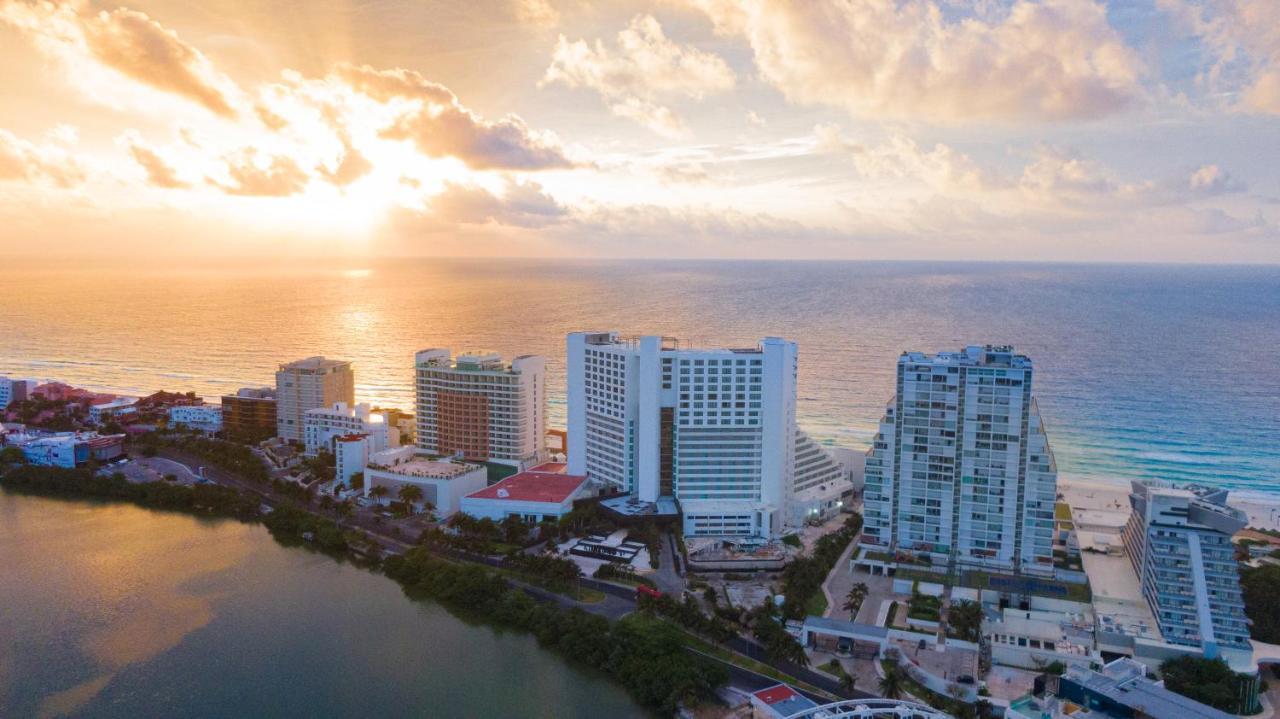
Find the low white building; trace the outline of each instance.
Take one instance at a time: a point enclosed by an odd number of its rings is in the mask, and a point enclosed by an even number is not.
[[[303,432],[305,452],[308,456],[315,456],[322,450],[335,452],[335,440],[339,437],[357,434],[366,435],[370,454],[399,446],[399,431],[384,413],[373,413],[366,402],[352,406],[340,402],[326,408],[314,409],[305,412]]]
[[[93,424],[98,424],[112,417],[131,412],[136,408],[137,398],[129,397],[119,397],[108,402],[90,405],[88,409],[88,418]]]
[[[422,490],[423,498],[414,505],[420,508],[430,504],[442,518],[457,512],[462,498],[487,486],[487,469],[483,466],[447,459],[439,459],[420,453],[413,447],[402,447],[370,453],[364,476],[364,494],[370,496],[375,487],[387,487],[387,498],[395,499],[399,497],[400,488],[406,485],[416,485]]]
[[[218,405],[188,405],[174,406],[169,409],[168,419],[171,426],[182,426],[208,433],[216,433],[222,430],[222,407]]]
[[[499,522],[510,516],[516,516],[529,523],[536,523],[549,519],[559,519],[572,511],[574,501],[589,494],[589,482],[586,476],[564,474],[565,465],[558,463],[546,463],[506,478],[493,485],[467,495],[461,501],[460,508],[462,512],[479,519],[487,518]]]
[[[1040,600],[1039,604],[1054,605],[1053,609],[985,606],[982,630],[990,642],[992,663],[1032,670],[1036,670],[1059,661],[1065,666],[1080,666],[1086,668],[1101,658],[1097,650],[1095,638],[1095,619],[1092,608],[1087,603],[1070,603],[1059,600]]]
[[[123,454],[124,435],[100,435],[94,432],[64,432],[48,434],[30,434],[16,432],[5,435],[5,445],[20,447],[29,465],[74,468],[85,464],[92,459],[103,461],[114,459]]]

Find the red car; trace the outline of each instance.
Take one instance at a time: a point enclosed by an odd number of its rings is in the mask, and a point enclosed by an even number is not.
[[[639,585],[636,589],[637,595],[647,596],[655,599],[663,597],[663,593],[654,588],[644,585]]]

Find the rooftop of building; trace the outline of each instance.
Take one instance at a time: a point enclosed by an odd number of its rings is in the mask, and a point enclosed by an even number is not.
[[[112,409],[131,406],[137,403],[138,398],[132,397],[106,395],[97,397],[90,402],[93,408],[100,409]]]
[[[35,446],[61,444],[71,442],[79,442],[98,443],[94,446],[124,440],[125,434],[103,435],[93,431],[75,432],[43,432],[37,431],[10,432],[5,435],[5,443],[17,446]]]
[[[505,363],[500,352],[480,349],[465,351],[453,357],[449,348],[428,348],[415,353],[415,364],[420,367],[432,367],[462,372],[497,372],[515,374],[519,374],[527,364],[545,361],[538,355],[521,355],[514,358],[511,363]]]
[[[1069,667],[1064,677],[1097,694],[1155,719],[1230,719],[1233,715],[1200,703],[1169,690],[1146,677],[1146,669],[1142,664],[1127,658],[1120,658],[1104,666],[1100,673],[1074,665]]]
[[[1080,534],[1082,550],[1096,547],[1098,551],[1081,551],[1083,566],[1093,592],[1093,606],[1099,631],[1161,641],[1158,624],[1142,592],[1138,577],[1118,535]]]
[[[752,694],[755,698],[769,707],[781,717],[786,717],[815,708],[819,705],[786,684],[778,684],[778,685],[757,691]]]
[[[1094,647],[1094,614],[1086,605],[1081,605],[1080,611],[1065,611],[1029,609],[1025,610],[1014,607],[999,608],[992,605],[984,605],[984,615],[992,631],[1022,637],[1053,641],[1057,652],[1067,654],[1089,655]]]
[[[344,367],[350,367],[350,362],[341,360],[329,359],[323,356],[314,356],[292,362],[280,364],[279,371],[299,370],[306,371],[316,371],[326,369],[334,369]]]
[[[1144,502],[1154,497],[1159,497],[1186,504],[1188,511],[1185,523],[1232,534],[1248,525],[1248,516],[1244,511],[1226,504],[1229,490],[1194,484],[1178,484],[1154,480],[1132,480],[1130,500],[1136,511],[1141,511]]]
[[[252,388],[247,387],[239,389],[234,395],[223,395],[224,398],[231,397],[229,398],[256,400],[276,400],[276,389],[268,387]]]
[[[308,410],[304,413],[309,416],[334,416],[361,420],[368,423],[377,424],[385,422],[385,415],[373,413],[368,403],[360,403],[353,406],[340,402],[327,407],[317,408]]]
[[[468,495],[468,499],[480,499],[500,501],[515,501],[560,504],[570,497],[589,480],[584,475],[570,475],[553,469],[544,470],[547,464],[521,472],[501,480],[495,484]]]
[[[683,352],[699,354],[722,354],[731,355],[763,353],[765,344],[773,342],[784,343],[789,341],[775,337],[766,337],[753,347],[697,347],[688,341],[669,336],[643,335],[626,335],[613,331],[606,332],[588,332],[574,333],[584,335],[586,345],[600,347],[624,347],[628,349],[638,349],[643,339],[653,338],[658,340],[660,350],[664,352]]]
[[[661,517],[673,517],[679,515],[679,509],[673,497],[659,497],[656,502],[646,502],[628,493],[601,501],[600,506],[620,516],[629,517],[640,517],[644,516]]]
[[[370,457],[367,466],[370,470],[386,472],[400,476],[433,479],[452,479],[466,475],[477,470],[484,471],[484,467],[455,460],[434,457],[415,452],[411,446],[377,452]]]
[[[942,351],[932,355],[926,353],[913,351],[905,352],[900,356],[899,363],[920,363],[975,367],[988,367],[1022,369],[1032,369],[1032,361],[1024,355],[1016,354],[1012,345],[972,345],[958,352]]]
[[[824,630],[840,634],[855,634],[862,637],[883,638],[888,636],[888,628],[879,625],[856,622],[823,616],[807,615],[804,621],[805,626],[819,631]]]

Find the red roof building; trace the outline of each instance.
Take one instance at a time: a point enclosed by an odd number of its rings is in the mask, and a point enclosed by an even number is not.
[[[512,514],[530,522],[538,522],[548,519],[558,519],[572,510],[574,500],[587,495],[587,476],[564,474],[564,463],[546,463],[529,470],[515,474],[481,490],[471,493],[461,500],[460,511],[478,518],[489,518],[499,522]]]
[[[815,708],[818,704],[784,683],[752,693],[751,698],[755,716],[781,719]]]

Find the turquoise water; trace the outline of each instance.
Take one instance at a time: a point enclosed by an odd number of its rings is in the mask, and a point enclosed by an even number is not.
[[[103,505],[10,495],[0,493],[0,716],[155,717],[536,717],[644,717],[623,690],[605,677],[570,666],[526,636],[465,623],[434,604],[411,602],[391,580],[302,549],[281,547],[260,527],[227,520],[208,521],[121,505]]]
[[[179,389],[213,393],[271,383],[276,363],[319,353],[354,361],[359,398],[411,408],[413,351],[427,347],[483,348],[548,355],[553,421],[562,420],[564,334],[574,329],[606,329],[671,335],[700,343],[741,345],[769,334],[800,342],[800,422],[819,438],[866,448],[891,393],[896,359],[902,350],[956,349],[968,343],[1011,343],[1036,361],[1035,388],[1063,476],[1112,482],[1141,477],[1191,481],[1280,494],[1280,268],[1021,264],[672,261],[397,260],[335,265],[233,265],[165,270],[113,267],[68,270],[26,266],[0,271],[7,294],[0,308],[0,372],[51,378],[134,393]]]

